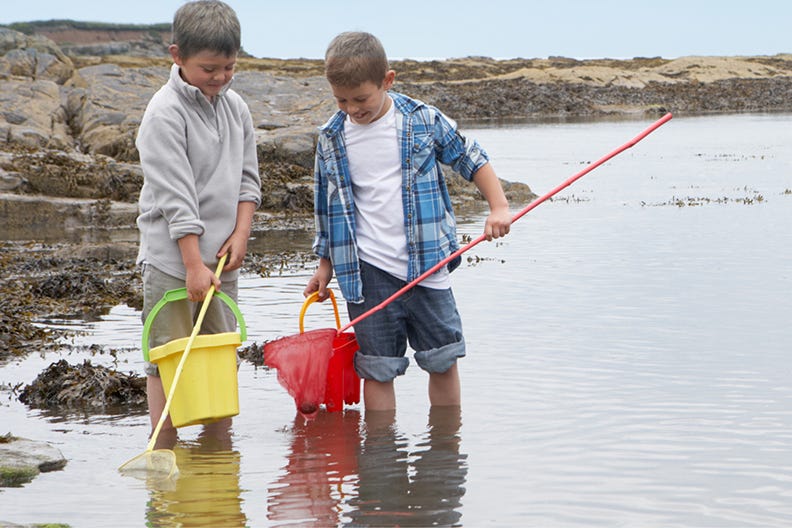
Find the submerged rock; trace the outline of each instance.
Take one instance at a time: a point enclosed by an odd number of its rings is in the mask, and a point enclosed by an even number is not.
[[[58,449],[46,443],[27,439],[19,438],[7,434],[0,438],[0,487],[19,487],[31,481],[41,472],[60,470],[66,465],[67,461]]]

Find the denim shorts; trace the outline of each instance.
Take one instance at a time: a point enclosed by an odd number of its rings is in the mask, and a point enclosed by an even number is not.
[[[151,349],[176,339],[187,337],[192,333],[193,326],[201,307],[201,302],[196,303],[185,300],[169,302],[160,310],[152,324],[149,337],[149,345]],[[141,319],[145,323],[149,313],[167,291],[185,287],[185,281],[167,274],[150,265],[143,264],[143,282],[144,302]],[[224,302],[218,299],[213,299],[208,308],[201,326],[200,334],[215,334],[235,331],[237,323],[235,316]],[[224,280],[220,289],[236,302],[238,294],[237,280]],[[157,365],[146,361],[143,369],[148,376],[159,376]]]
[[[359,347],[354,360],[357,373],[362,378],[385,382],[405,373],[410,360],[405,357],[407,342],[415,352],[414,357],[418,366],[429,373],[443,373],[453,366],[457,359],[465,356],[465,345],[460,318],[451,288],[440,290],[423,287],[419,285],[406,292],[385,307],[355,325],[354,331]],[[350,321],[388,298],[407,283],[371,265],[361,261],[361,269],[364,303],[347,303]]]

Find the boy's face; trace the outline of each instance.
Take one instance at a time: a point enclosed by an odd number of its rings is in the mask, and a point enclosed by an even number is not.
[[[230,82],[234,74],[237,59],[236,55],[231,56],[207,50],[202,51],[188,57],[180,57],[175,45],[171,47],[171,54],[174,61],[180,68],[182,78],[189,84],[196,87],[210,100],[219,94],[225,85]]]
[[[393,85],[395,74],[392,70],[387,73],[381,86],[377,86],[374,82],[368,81],[354,88],[349,88],[331,85],[332,92],[339,109],[348,114],[353,122],[361,125],[370,124],[383,116],[389,110],[390,99],[386,93]]]

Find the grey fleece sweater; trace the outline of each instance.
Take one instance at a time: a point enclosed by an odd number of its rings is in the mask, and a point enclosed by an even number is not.
[[[171,69],[169,81],[152,96],[141,122],[136,141],[144,176],[144,183],[140,194],[137,224],[140,232],[138,263],[145,262],[172,276],[187,278],[177,241],[188,234],[198,234],[203,262],[213,270],[218,260],[215,255],[235,228],[238,202],[249,201],[259,205],[261,199],[255,136],[249,109],[241,97],[228,87],[210,103],[198,88],[186,83],[179,75],[179,67],[174,64]],[[236,278],[238,271],[222,274],[227,281]]]

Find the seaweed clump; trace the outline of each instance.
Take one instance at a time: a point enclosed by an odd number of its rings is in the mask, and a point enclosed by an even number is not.
[[[243,360],[250,362],[256,367],[264,365],[263,344],[259,346],[257,342],[253,342],[252,344],[243,347],[238,350],[238,356]]]
[[[131,374],[126,374],[101,366],[92,365],[89,359],[78,365],[70,366],[66,360],[60,360],[41,372],[33,382],[25,387],[20,394],[19,400],[32,407],[43,408],[63,407],[84,409],[89,407],[94,409],[123,406],[141,407],[146,405],[145,378]]]

